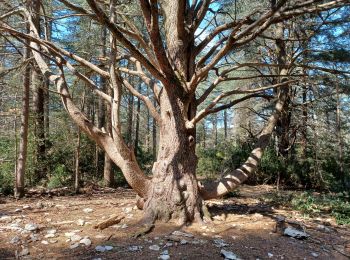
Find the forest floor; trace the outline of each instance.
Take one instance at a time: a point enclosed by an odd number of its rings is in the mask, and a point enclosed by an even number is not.
[[[34,194],[20,201],[7,197],[0,197],[0,259],[132,259],[224,259],[222,253],[226,253],[226,259],[347,259],[350,254],[350,227],[340,226],[327,214],[314,218],[307,218],[297,211],[267,203],[261,198],[276,191],[272,186],[243,186],[239,189],[238,196],[220,200],[211,200],[206,203],[214,221],[205,225],[196,224],[180,228],[172,224],[157,224],[152,232],[136,239],[130,236],[141,229],[137,224],[143,213],[135,207],[135,195],[131,190],[119,188],[115,190],[91,188],[81,195],[70,195],[64,190],[58,194]],[[94,225],[116,214],[125,217],[120,223],[101,230],[95,229]],[[288,225],[290,229],[296,228],[307,233],[308,237],[302,240],[284,235],[284,230]],[[281,221],[283,215],[286,221]]]

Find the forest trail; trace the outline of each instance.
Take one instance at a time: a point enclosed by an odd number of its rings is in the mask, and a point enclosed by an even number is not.
[[[131,238],[131,235],[140,229],[135,225],[143,213],[135,207],[135,193],[131,190],[119,188],[115,190],[92,188],[82,195],[72,196],[65,194],[51,196],[35,194],[20,201],[7,197],[0,197],[0,259],[13,259],[17,257],[23,259],[189,259],[223,259],[222,253],[226,253],[226,259],[349,259],[346,255],[350,255],[350,228],[336,225],[335,220],[325,214],[323,217],[310,219],[305,218],[297,211],[286,208],[274,208],[272,204],[264,202],[263,197],[274,192],[274,187],[265,185],[255,186],[244,185],[239,190],[237,196],[221,200],[211,200],[206,203],[214,220],[205,226],[195,225],[182,228],[180,233],[174,231],[179,230],[174,224],[157,224],[152,232],[140,238]],[[309,237],[303,240],[284,236],[277,221],[283,217],[287,220],[282,225],[303,228]],[[125,216],[120,223],[102,230],[93,229],[93,226],[113,215]],[[62,193],[68,193],[63,189]]]

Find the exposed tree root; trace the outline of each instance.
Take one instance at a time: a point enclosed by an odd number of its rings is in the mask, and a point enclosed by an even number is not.
[[[125,217],[123,214],[122,216],[118,215],[113,215],[112,217],[102,222],[101,222],[94,226],[95,229],[99,229],[102,230],[116,224],[120,223],[121,220],[125,218]]]
[[[154,229],[155,225],[152,223],[148,223],[150,224],[145,224],[141,227],[140,227],[138,231],[137,231],[131,235],[131,238],[137,238],[145,235],[149,233]]]
[[[212,222],[212,220],[211,213],[210,213],[208,208],[204,203],[203,201],[202,205],[202,209],[203,219],[205,222]]]

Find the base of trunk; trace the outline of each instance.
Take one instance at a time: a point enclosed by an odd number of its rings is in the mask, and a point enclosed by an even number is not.
[[[153,177],[152,188],[148,197],[144,202],[143,208],[145,212],[145,220],[148,222],[154,222],[158,220],[163,221],[176,220],[180,225],[193,222],[194,221],[201,221],[202,217],[202,200],[200,196],[199,197],[197,182],[194,175],[184,175],[180,178],[176,178],[171,174],[169,175],[159,175]],[[142,203],[142,199],[137,202],[140,206]]]

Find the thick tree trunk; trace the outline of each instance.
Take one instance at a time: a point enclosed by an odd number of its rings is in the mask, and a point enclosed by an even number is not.
[[[26,166],[27,155],[28,133],[29,106],[29,100],[30,78],[30,68],[27,64],[23,77],[22,100],[22,108],[21,121],[20,136],[19,153],[16,170],[15,194],[15,197],[20,198],[24,196],[24,186],[25,188],[24,178]],[[29,51],[27,47],[24,47],[24,55],[23,57],[25,61],[29,58]]]
[[[34,68],[32,71],[33,100],[34,123],[35,127],[34,130],[36,150],[35,151],[35,168],[34,181],[37,182],[46,177],[47,166],[46,163],[46,144],[45,135],[44,98],[44,80],[41,73],[39,72],[39,68]],[[29,9],[33,12],[33,23],[35,26],[37,31],[40,32],[40,9],[41,1],[37,0],[38,1],[28,0]]]
[[[195,172],[196,172],[197,158],[195,152],[195,129],[187,129],[185,125],[184,115],[187,114],[184,104],[179,101],[175,104],[170,104],[170,98],[164,94],[161,99],[161,110],[162,123],[159,128],[160,132],[158,155],[157,160],[154,164],[153,171],[152,185],[145,204],[145,209],[146,217],[153,221],[157,219],[167,221],[171,219],[177,219],[182,223],[188,222],[200,217],[201,202]]]

